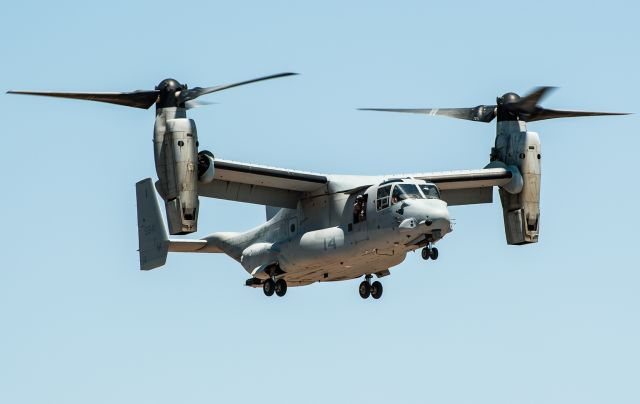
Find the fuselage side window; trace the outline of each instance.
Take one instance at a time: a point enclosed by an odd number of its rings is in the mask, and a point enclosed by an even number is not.
[[[376,204],[377,210],[380,210],[385,208],[389,206],[389,204],[391,185],[387,185],[385,186],[379,187],[377,191],[377,197]]]

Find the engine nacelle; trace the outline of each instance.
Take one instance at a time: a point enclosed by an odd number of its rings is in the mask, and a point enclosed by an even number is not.
[[[522,177],[522,188],[520,192],[514,194],[512,189],[499,189],[503,212],[506,238],[508,244],[515,245],[534,243],[538,241],[540,212],[541,149],[539,135],[534,132],[527,132],[525,123],[517,121],[498,122],[498,127],[495,147],[492,151],[492,160],[501,161],[507,165],[517,167]]]
[[[155,134],[162,135],[162,142],[160,153],[156,154],[156,166],[159,178],[158,187],[161,195],[165,201],[167,220],[170,234],[188,234],[196,231],[199,205],[197,189],[198,175],[198,163],[197,150],[198,146],[196,125],[193,120],[185,118],[166,119],[163,133]]]

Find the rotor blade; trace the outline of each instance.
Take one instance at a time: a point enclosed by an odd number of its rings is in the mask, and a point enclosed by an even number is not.
[[[217,104],[218,103],[212,102],[203,101],[195,100],[185,101],[185,108],[188,110],[205,106]]]
[[[515,106],[518,109],[523,112],[532,112],[536,107],[542,99],[549,95],[556,87],[545,86],[541,87],[538,87],[528,94],[519,99]]]
[[[195,87],[186,91],[182,92],[180,96],[183,102],[194,99],[200,96],[211,93],[243,85],[266,80],[295,75],[297,75],[297,73],[286,72],[257,78],[245,81],[229,84],[203,88],[201,87]]]
[[[486,105],[481,105],[473,108],[463,108],[421,109],[397,109],[375,108],[361,108],[358,110],[373,111],[400,112],[409,113],[424,114],[432,116],[440,115],[459,119],[483,122],[489,122],[495,118],[495,105],[484,106]]]
[[[561,118],[573,117],[596,116],[623,115],[629,115],[629,113],[605,112],[577,111],[556,110],[540,108],[524,119],[525,121],[530,122],[550,119]]]
[[[53,97],[95,101],[115,104],[143,109],[147,109],[156,102],[159,93],[158,89],[149,91],[140,90],[132,92],[89,93],[75,92],[47,92],[25,91],[19,91],[9,90],[7,94],[16,94]]]

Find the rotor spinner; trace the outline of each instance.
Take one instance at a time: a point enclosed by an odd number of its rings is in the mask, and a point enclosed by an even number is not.
[[[518,119],[517,115],[513,113],[514,108],[513,107],[517,105],[521,98],[519,95],[513,92],[508,92],[500,97],[496,97],[497,111],[497,121],[509,121]]]
[[[180,93],[188,88],[186,84],[182,84],[178,81],[172,78],[166,78],[159,83],[155,88],[155,89],[159,91],[158,100],[156,103],[156,108],[181,107],[185,107],[184,101],[180,103],[178,97]]]

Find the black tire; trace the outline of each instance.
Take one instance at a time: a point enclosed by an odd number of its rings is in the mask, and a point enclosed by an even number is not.
[[[424,260],[428,260],[430,257],[430,252],[428,248],[423,248],[421,252],[421,255]]]
[[[382,295],[383,291],[383,287],[381,283],[379,281],[375,281],[371,286],[371,296],[375,299],[379,299]]]
[[[431,250],[430,254],[430,258],[433,260],[437,260],[438,258],[439,253],[437,248],[433,247]]]
[[[359,292],[360,296],[364,299],[366,299],[370,296],[371,292],[371,288],[370,284],[366,281],[364,281],[360,283],[359,288]]]
[[[271,279],[267,279],[263,284],[263,291],[266,296],[271,296],[274,294],[275,288],[275,282]]]
[[[287,284],[285,280],[283,279],[278,279],[275,283],[275,293],[280,297],[284,296],[286,294],[287,290]]]

